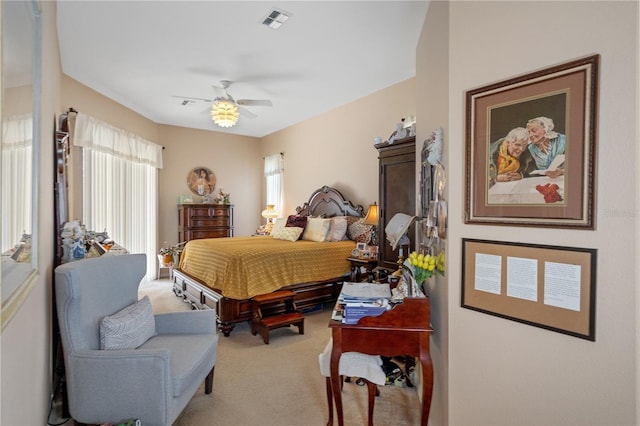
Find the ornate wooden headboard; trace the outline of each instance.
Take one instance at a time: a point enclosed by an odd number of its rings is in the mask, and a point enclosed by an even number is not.
[[[355,205],[350,201],[346,200],[342,193],[336,189],[328,186],[323,186],[312,194],[307,202],[296,208],[296,212],[302,216],[330,217],[337,216],[347,216],[364,217],[364,210],[362,205]]]

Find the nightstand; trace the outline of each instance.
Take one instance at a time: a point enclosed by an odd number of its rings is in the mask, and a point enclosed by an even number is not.
[[[347,259],[351,264],[351,282],[357,282],[362,281],[366,278],[361,275],[361,267],[365,267],[367,274],[366,279],[370,282],[374,281],[373,280],[373,275],[372,270],[377,267],[378,263],[377,259],[362,259],[358,258],[348,257]]]

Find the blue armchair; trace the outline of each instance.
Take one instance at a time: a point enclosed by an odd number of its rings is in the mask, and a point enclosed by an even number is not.
[[[143,323],[152,328],[149,338],[143,337],[144,342],[136,347],[122,349],[109,346],[112,350],[105,350],[104,323],[104,317],[121,319],[134,306],[150,309],[138,300],[138,287],[146,271],[146,257],[143,253],[117,256],[105,256],[63,264],[55,270],[55,294],[63,352],[70,414],[77,421],[90,424],[115,423],[129,419],[139,419],[144,426],[172,425],[204,380],[206,394],[211,393],[218,341],[215,311],[176,312],[156,315],[148,312],[145,322],[135,318],[129,323],[136,327]]]

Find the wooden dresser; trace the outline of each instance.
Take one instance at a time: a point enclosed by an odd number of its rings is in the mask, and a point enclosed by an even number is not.
[[[229,204],[180,204],[178,207],[178,242],[186,242],[194,239],[211,238],[232,237],[234,228],[233,223],[233,205]]]

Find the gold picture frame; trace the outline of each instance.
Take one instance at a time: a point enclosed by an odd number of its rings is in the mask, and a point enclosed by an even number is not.
[[[473,224],[511,225],[594,229],[595,189],[595,161],[599,55],[594,55],[468,91],[466,95],[466,182],[465,223]],[[547,124],[544,129],[557,148],[558,164],[546,169],[538,165],[540,155],[547,155],[547,147],[533,155],[537,146],[525,137],[525,147],[517,161],[519,168],[512,171],[513,175],[505,182],[507,168],[495,165],[506,156],[500,150],[514,130],[514,139],[518,129],[531,136],[529,124],[537,119],[544,119]],[[561,176],[550,176],[553,171],[562,172]],[[533,167],[525,168],[528,163]],[[508,164],[508,159],[501,164]]]
[[[187,185],[192,193],[203,197],[207,197],[214,192],[216,184],[216,177],[212,170],[206,167],[198,166],[191,169],[187,176]]]

